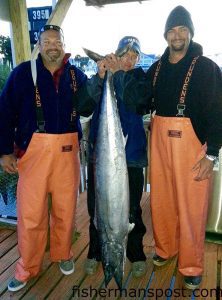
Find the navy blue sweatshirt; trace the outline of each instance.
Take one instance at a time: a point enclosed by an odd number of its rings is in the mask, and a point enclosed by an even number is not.
[[[96,76],[89,81],[84,73],[79,69],[74,66],[71,66],[69,62],[65,64],[63,73],[60,78],[58,90],[57,92],[51,73],[44,67],[40,54],[37,60],[37,85],[39,90],[42,106],[45,122],[45,129],[47,133],[54,134],[59,134],[71,132],[78,132],[81,138],[81,127],[78,114],[73,129],[70,129],[70,117],[73,110],[73,103],[72,99],[74,96],[75,105],[78,113],[80,113],[84,116],[90,115],[94,110],[96,98],[100,96],[101,90],[98,90],[98,86],[102,85],[102,81]],[[37,129],[37,121],[35,103],[35,90],[31,73],[31,67],[29,61],[20,64],[12,71],[0,97],[0,155],[13,153],[14,143],[21,149],[26,150],[33,134]],[[72,81],[70,73],[70,68],[74,69],[78,91],[74,94],[72,87]],[[97,86],[97,94],[95,91],[95,86]]]

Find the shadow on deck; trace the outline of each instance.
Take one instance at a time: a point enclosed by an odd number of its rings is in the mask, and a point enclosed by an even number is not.
[[[149,193],[144,193],[142,201],[143,214],[143,218],[147,227],[147,232],[144,238],[144,247],[147,258],[147,271],[144,277],[137,279],[133,278],[131,274],[131,264],[128,260],[125,266],[124,285],[122,293],[119,291],[113,279],[106,289],[104,285],[104,277],[101,264],[95,276],[87,276],[84,272],[83,266],[87,255],[89,238],[88,237],[88,218],[86,202],[86,194],[85,192],[80,195],[78,202],[76,221],[77,230],[80,234],[78,238],[73,245],[73,250],[75,261],[75,272],[68,276],[62,275],[57,264],[49,262],[49,252],[46,252],[43,264],[43,270],[39,276],[29,281],[27,285],[21,290],[15,293],[11,293],[7,291],[7,283],[13,276],[15,265],[19,257],[17,249],[17,240],[16,231],[9,229],[0,229],[0,299],[25,299],[29,300],[33,299],[48,299],[52,300],[67,299],[196,299],[215,299],[222,299],[222,268],[221,264],[222,256],[222,246],[210,243],[205,243],[205,271],[200,289],[195,291],[195,295],[190,291],[184,289],[181,275],[177,272],[177,258],[171,260],[168,265],[160,268],[154,267],[152,263],[152,258],[154,251],[154,245],[151,222],[149,203]]]

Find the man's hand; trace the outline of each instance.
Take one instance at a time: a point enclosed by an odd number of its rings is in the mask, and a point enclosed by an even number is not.
[[[12,154],[8,154],[10,155],[2,155],[0,158],[0,164],[3,170],[8,173],[11,174],[17,173],[17,162],[16,157]]]
[[[214,163],[205,157],[204,156],[201,160],[196,163],[192,169],[192,171],[197,171],[198,169],[198,173],[196,177],[194,177],[194,180],[199,181],[201,181],[210,178],[213,173],[213,169]]]
[[[110,53],[112,54],[106,55],[106,57],[102,60],[97,62],[98,72],[99,77],[103,79],[107,70],[108,70],[114,74],[117,71],[121,70],[121,62],[120,58],[115,55],[116,54]]]
[[[98,74],[101,79],[104,79],[105,74],[107,70],[105,59],[104,60],[98,61],[97,64],[98,70]]]
[[[121,59],[114,54],[112,53],[108,55],[105,58],[105,62],[107,69],[113,73],[113,74],[118,71],[121,70]]]

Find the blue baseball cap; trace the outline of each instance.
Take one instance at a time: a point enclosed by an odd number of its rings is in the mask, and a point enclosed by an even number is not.
[[[131,44],[130,50],[131,50],[139,54],[140,54],[141,50],[140,47],[140,43],[138,39],[136,37],[132,36],[126,36],[124,37],[120,40],[117,48],[116,53],[120,52],[122,50],[130,44]]]

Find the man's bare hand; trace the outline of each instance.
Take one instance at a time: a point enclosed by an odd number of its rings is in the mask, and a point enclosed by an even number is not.
[[[197,176],[193,180],[200,181],[207,179],[211,177],[213,173],[213,166],[214,166],[213,162],[208,159],[205,157],[204,156],[201,160],[196,163],[192,169],[193,171],[197,171],[198,170]]]
[[[98,74],[100,78],[104,79],[105,74],[107,70],[107,68],[105,60],[105,59],[97,62],[98,71]]]
[[[121,70],[121,62],[120,58],[115,55],[115,54],[112,53],[110,54],[105,57],[105,61],[107,69],[111,71],[113,74],[118,71]]]
[[[3,170],[8,173],[11,174],[17,173],[17,162],[16,157],[12,154],[8,154],[10,155],[2,155],[0,158],[0,164]]]

